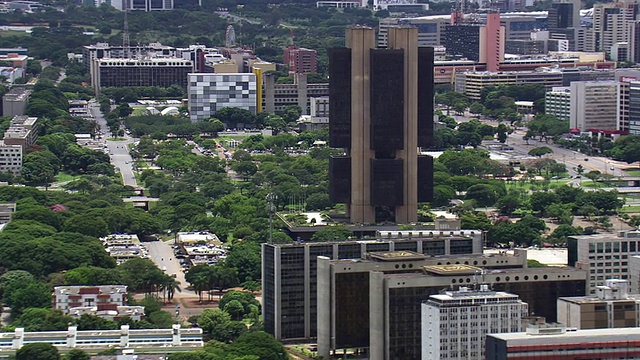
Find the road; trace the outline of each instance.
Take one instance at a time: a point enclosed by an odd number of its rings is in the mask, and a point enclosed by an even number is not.
[[[125,136],[123,141],[116,141],[104,140],[110,155],[112,165],[115,167],[116,171],[121,173],[124,185],[136,187],[138,186],[133,168],[133,160],[130,154],[128,145],[133,143],[137,140],[126,135]],[[105,138],[110,132],[107,122],[99,108],[99,103],[94,100],[91,100],[89,105],[93,116],[100,127],[100,132],[102,137]]]
[[[172,246],[173,241],[168,242],[158,241],[146,242],[145,245],[148,250],[149,257],[159,268],[164,270],[168,274],[176,274],[176,280],[180,282],[181,291],[173,295],[177,298],[198,296],[195,292],[185,289],[188,285],[185,279],[184,273],[178,260],[175,256]]]

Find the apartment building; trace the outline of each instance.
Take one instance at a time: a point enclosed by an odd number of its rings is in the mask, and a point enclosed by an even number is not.
[[[12,145],[6,144],[4,140],[0,140],[0,172],[5,173],[10,173],[14,175],[20,174],[22,166],[23,156],[23,148],[19,145]]]
[[[9,128],[5,131],[3,140],[5,145],[17,145],[21,146],[23,154],[37,141],[39,126],[37,117],[21,116],[14,116],[10,123]]]

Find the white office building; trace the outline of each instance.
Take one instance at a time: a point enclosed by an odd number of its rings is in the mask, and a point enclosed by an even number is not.
[[[485,359],[485,340],[487,334],[518,332],[521,326],[522,318],[528,316],[528,305],[519,299],[518,295],[502,292],[491,291],[487,285],[480,285],[480,290],[471,290],[465,287],[460,287],[459,291],[448,291],[443,294],[433,295],[427,301],[422,304],[422,360],[438,359],[447,360],[456,359],[479,360]]]
[[[615,130],[617,126],[618,108],[618,91],[619,83],[615,81],[575,81],[570,84],[571,99],[570,102],[570,127],[580,129],[580,131],[587,131],[591,129],[604,130]]]
[[[547,92],[545,95],[545,114],[554,116],[561,120],[569,120],[571,113],[570,103],[571,95],[571,91],[570,87],[553,87],[551,91]]]
[[[257,96],[256,75],[252,73],[192,73],[188,75],[188,91],[189,109],[191,121],[198,122],[214,116],[217,111],[226,107],[234,107],[248,110],[255,114],[257,110]]]
[[[0,172],[5,173],[9,172],[14,175],[18,175],[21,171],[23,156],[22,151],[22,147],[19,145],[11,145],[5,144],[4,140],[0,140]]]
[[[637,254],[640,249],[640,231],[635,230],[631,231],[621,231],[616,234],[601,234],[574,236],[568,237],[568,265],[588,271],[586,294],[595,295],[597,286],[605,285],[605,280],[613,278],[618,279],[631,280],[631,293],[638,293],[638,274],[635,274],[636,281],[630,278],[630,257]]]

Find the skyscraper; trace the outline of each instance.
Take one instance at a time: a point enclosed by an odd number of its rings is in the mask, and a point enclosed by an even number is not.
[[[376,223],[376,214],[388,213],[398,223],[408,223],[417,221],[417,202],[429,201],[432,196],[432,157],[418,155],[418,148],[429,146],[433,135],[433,48],[418,48],[418,29],[411,27],[389,27],[388,32],[388,45],[387,49],[375,47],[375,30],[367,27],[355,27],[347,30],[346,47],[330,49],[329,56],[330,92],[330,146],[345,149],[345,155],[330,160],[330,196],[332,201],[347,204],[348,214],[352,223]]]
[[[500,63],[504,61],[505,37],[505,27],[501,25],[499,13],[496,12],[487,14],[486,26],[483,26],[480,30],[480,62],[486,63],[486,68],[488,71],[495,72],[499,71]]]

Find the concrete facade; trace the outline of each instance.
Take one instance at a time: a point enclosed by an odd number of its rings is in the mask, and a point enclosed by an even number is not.
[[[607,130],[615,130],[617,126],[618,110],[618,99],[619,85],[616,81],[602,82],[594,82],[587,81],[583,82],[572,82],[570,86],[570,110],[571,114],[570,123],[570,128],[580,129],[582,131],[586,131],[590,129]]]
[[[445,289],[462,285],[469,286],[476,282],[492,284],[493,290],[513,293],[529,304],[529,311],[552,320],[556,318],[556,299],[560,296],[574,296],[583,295],[586,275],[584,271],[572,268],[526,268],[526,251],[513,255],[502,254],[493,256],[466,255],[434,257],[421,259],[409,251],[396,252],[385,254],[371,254],[368,261],[331,260],[325,257],[318,257],[317,294],[318,333],[317,338],[319,355],[327,358],[331,352],[346,348],[359,349],[373,359],[421,359],[420,315],[422,302]]]
[[[257,101],[256,76],[252,73],[230,73],[226,74],[206,73],[192,73],[188,75],[188,93],[190,118],[192,122],[199,122],[214,116],[216,112],[225,107],[233,107],[245,109],[255,114],[257,107]]]
[[[28,89],[24,88],[13,88],[2,97],[2,116],[12,117],[16,116],[20,116],[24,115],[29,98],[32,91]]]
[[[634,327],[640,326],[640,294],[629,294],[629,283],[627,280],[607,279],[604,285],[596,287],[596,296],[578,297],[564,297],[558,299],[558,321],[570,328],[585,329],[617,328]]]
[[[569,266],[576,266],[589,272],[587,294],[595,295],[596,291],[596,286],[605,285],[606,278],[612,278],[625,280],[629,279],[630,265],[628,260],[640,250],[640,231],[621,231],[617,234],[600,234],[577,236],[571,236],[568,240],[568,262]],[[632,280],[631,285],[631,291],[637,293],[637,285]]]

